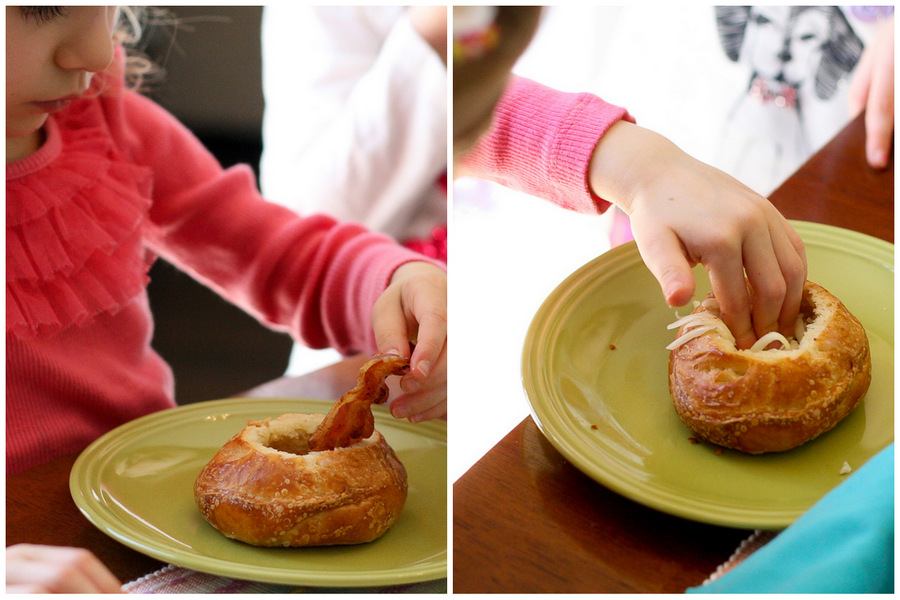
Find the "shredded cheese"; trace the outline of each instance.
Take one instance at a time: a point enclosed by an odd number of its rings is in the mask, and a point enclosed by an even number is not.
[[[693,339],[714,330],[731,343],[735,344],[735,338],[720,317],[709,311],[705,311],[678,318],[667,326],[668,330],[684,328],[682,335],[666,346],[666,350],[673,350]],[[778,332],[770,332],[758,339],[748,351],[753,352],[763,351],[776,342],[780,343],[778,347],[769,348],[768,350],[794,350],[798,349],[806,329],[802,315],[798,315],[795,325],[793,338],[788,338]],[[717,309],[719,304],[713,297],[703,301],[704,306]]]
[[[679,347],[687,342],[708,332],[716,328],[708,325],[707,327],[699,327],[688,331],[668,345],[666,347],[667,350],[672,350]]]
[[[675,321],[667,326],[668,330],[684,327],[684,332],[675,340],[665,347],[669,350],[673,350],[679,347],[685,343],[710,331],[716,330],[724,337],[734,343],[734,338],[722,320],[709,312],[699,312],[690,314]]]
[[[791,342],[779,332],[774,331],[766,334],[760,338],[751,346],[750,351],[754,352],[756,351],[765,350],[768,346],[774,342],[779,342],[781,345],[781,349],[791,349]]]

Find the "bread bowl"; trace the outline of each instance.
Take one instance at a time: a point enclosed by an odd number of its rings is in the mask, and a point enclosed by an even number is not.
[[[717,302],[711,292],[690,314],[669,326],[678,328],[676,339],[669,347],[669,390],[677,413],[686,426],[699,437],[718,445],[753,454],[784,451],[800,446],[832,428],[853,411],[868,389],[871,379],[871,363],[868,339],[862,325],[837,298],[816,283],[806,282],[802,296],[800,316],[793,340],[776,334],[765,336],[750,350],[737,350],[733,337],[721,319]]]
[[[310,451],[308,445],[310,437],[325,417],[320,414],[286,414],[275,418],[250,423],[226,443],[203,469],[195,481],[194,496],[201,515],[214,527],[227,537],[254,545],[295,547],[365,543],[375,540],[388,530],[403,510],[408,487],[406,470],[384,437],[376,430],[368,437],[346,447],[322,451]]]

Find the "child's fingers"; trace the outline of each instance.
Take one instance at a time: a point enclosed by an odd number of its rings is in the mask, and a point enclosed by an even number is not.
[[[720,254],[710,259],[705,265],[708,270],[712,289],[720,308],[722,319],[734,336],[738,348],[749,348],[756,340],[751,316],[749,292],[744,274],[744,267],[740,251],[735,255]]]
[[[400,379],[400,387],[407,393],[434,397],[429,406],[446,399],[446,348],[447,328],[446,275],[442,270],[429,264],[416,262],[405,265],[397,270],[391,284],[377,301],[372,314],[372,322],[379,352],[394,353],[410,357],[410,372]],[[410,400],[398,402],[396,410],[401,410]],[[410,342],[415,345],[410,355]],[[422,412],[423,408],[416,408],[415,412]]]
[[[729,257],[717,254],[708,265],[712,287],[721,308],[723,320],[735,336],[736,344],[739,348],[748,348],[759,338],[772,331],[779,331],[786,335],[792,335],[806,276],[805,251],[801,240],[780,214],[773,225],[746,239],[739,255]],[[749,291],[744,278],[744,274],[753,292],[752,305]]]
[[[7,548],[7,584],[28,584],[37,586],[54,593],[121,593],[121,584],[118,580],[95,555],[85,549],[25,544],[21,544]]]
[[[416,314],[418,321],[418,333],[411,359],[411,372],[423,378],[429,376],[433,367],[440,358],[445,347],[447,336],[447,324],[446,315],[438,305],[430,305],[422,308],[423,314]]]
[[[743,248],[744,264],[747,278],[753,291],[751,312],[752,316],[752,331],[757,339],[772,331],[779,330],[779,322],[788,293],[788,287],[774,248],[774,241],[764,229],[763,231],[747,239]]]
[[[671,306],[682,306],[688,303],[693,296],[695,284],[691,270],[691,265],[685,255],[685,249],[677,236],[671,231],[667,229],[641,237],[640,253],[645,264],[659,283],[666,302]]]
[[[399,291],[389,288],[378,300],[373,308],[371,320],[378,352],[388,354],[396,354],[406,357],[410,357],[410,333],[407,328],[407,323],[400,304]]]
[[[750,309],[750,300],[743,274],[739,272],[737,280],[734,275],[724,275],[719,272],[709,271],[713,290],[721,310],[721,318],[733,335],[737,347],[743,349],[749,348],[757,339],[754,332]]]
[[[407,418],[412,422],[418,422],[445,417],[447,412],[447,400],[445,391],[437,389],[424,392],[418,392],[397,397],[391,404],[390,409],[393,416],[397,418]]]
[[[400,288],[398,311],[405,317],[407,332],[415,345],[410,358],[411,371],[415,375],[422,378],[426,377],[443,352],[447,337],[447,307],[446,274],[440,269],[424,262],[404,264],[404,278]]]
[[[800,311],[800,304],[807,275],[807,265],[805,247],[799,236],[780,214],[780,226],[773,237],[778,260],[786,285],[786,293],[778,322],[778,329],[785,336],[793,335],[797,317]]]
[[[28,562],[15,565],[13,569],[14,575],[12,579],[8,578],[7,582],[15,584],[31,584],[44,593],[93,593],[100,592],[101,588],[92,582],[91,577],[80,569],[67,565],[56,565],[44,562]],[[117,587],[113,593],[121,592],[121,588]]]
[[[443,399],[436,404],[434,404],[427,409],[417,413],[409,417],[412,422],[419,422],[436,419],[446,418],[447,412],[447,401],[445,396]]]
[[[752,305],[753,330],[757,339],[772,331],[778,331],[787,336],[793,335],[796,318],[799,313],[800,301],[806,277],[805,249],[799,237],[782,216],[778,215],[769,228],[747,239],[743,251],[746,274],[753,292]]]
[[[444,417],[446,413],[447,391],[447,363],[445,346],[426,378],[413,371],[403,377],[400,382],[401,389],[406,393],[395,398],[391,405],[391,413],[398,418],[409,418],[413,423],[434,418]]]

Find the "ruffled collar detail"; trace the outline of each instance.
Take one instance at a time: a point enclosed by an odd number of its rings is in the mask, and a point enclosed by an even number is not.
[[[134,165],[115,148],[98,97],[73,102],[66,110],[50,117],[46,125],[47,141],[34,155],[7,165],[6,238],[6,331],[20,337],[53,334],[105,312],[113,313],[145,289],[149,265],[142,244],[142,230],[150,205],[151,178],[149,169]]]

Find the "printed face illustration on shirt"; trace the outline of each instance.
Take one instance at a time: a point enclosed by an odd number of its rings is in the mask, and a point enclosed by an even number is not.
[[[748,29],[741,57],[757,72],[762,76],[795,85],[799,84],[807,73],[814,71],[817,60],[827,37],[829,25],[827,16],[819,11],[805,11],[792,18],[791,7],[780,6],[776,7],[752,7],[749,19],[751,25]]]
[[[732,174],[763,192],[769,191],[807,159],[822,140],[823,132],[828,131],[846,115],[843,95],[837,93],[841,82],[847,79],[862,54],[862,43],[840,8],[832,6],[775,6],[769,7],[727,6],[714,9],[721,46],[729,59],[744,69],[747,77],[745,87],[736,91],[736,98],[724,125],[720,149],[721,165]]]
[[[731,6],[716,8],[717,23],[723,48],[730,59],[746,65],[751,73],[751,78],[757,77],[798,88],[802,85],[813,84],[819,99],[828,99],[833,95],[838,82],[854,68],[862,52],[862,43],[839,8],[807,6],[742,7]]]

